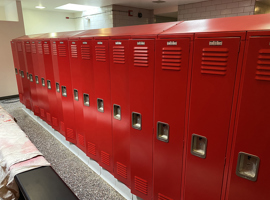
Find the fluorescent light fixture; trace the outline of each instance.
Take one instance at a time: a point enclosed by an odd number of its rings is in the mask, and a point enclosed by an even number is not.
[[[43,9],[46,7],[42,6],[37,6],[34,8]]]
[[[84,5],[74,4],[69,3],[55,8],[56,9],[68,10],[79,11],[92,10],[99,9],[99,7],[92,6],[88,6]]]

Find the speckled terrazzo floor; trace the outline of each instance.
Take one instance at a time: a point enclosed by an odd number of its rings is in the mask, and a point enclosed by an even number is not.
[[[71,189],[78,197],[81,200],[93,200],[91,199],[104,200],[106,199],[111,200],[120,200],[124,199],[117,191],[108,184],[77,157],[56,139],[52,135],[36,122],[27,114],[22,110],[22,104],[17,99],[10,99],[6,101],[0,101],[0,105],[16,119],[18,124],[21,128],[26,134],[32,142],[44,156],[51,164],[53,168]],[[14,103],[7,103],[8,102],[16,102]]]

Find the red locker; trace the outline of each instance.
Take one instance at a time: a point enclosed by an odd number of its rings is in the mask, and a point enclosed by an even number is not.
[[[154,140],[153,159],[154,199],[181,199],[181,193],[182,171],[184,148],[186,121],[187,110],[188,106],[190,75],[193,41],[193,35],[165,35],[161,34],[156,42],[156,46],[155,81],[154,106]]]
[[[232,200],[244,199],[249,200],[256,199],[265,200],[269,199],[270,193],[269,189],[270,179],[269,167],[270,163],[269,156],[267,152],[270,128],[269,126],[270,112],[270,108],[269,104],[270,98],[270,72],[270,31],[265,32],[249,32],[247,36],[247,42],[243,67],[236,121],[235,130],[235,141],[233,145],[233,152],[231,162],[231,169],[227,189],[227,199]],[[270,28],[268,22],[266,26],[262,26],[262,28]]]
[[[17,83],[18,90],[20,102],[23,103],[23,89],[21,77],[20,63],[19,62],[17,50],[16,43],[13,39],[11,42],[11,45],[12,51],[14,66],[15,70],[15,74]]]
[[[119,37],[115,36],[110,38],[110,68],[111,90],[112,125],[113,145],[113,156],[114,176],[120,181],[124,183],[129,187],[131,183],[130,170],[130,153],[129,149],[130,143],[130,126],[129,95],[129,63],[130,55],[128,54],[129,46],[129,42],[128,37]]]

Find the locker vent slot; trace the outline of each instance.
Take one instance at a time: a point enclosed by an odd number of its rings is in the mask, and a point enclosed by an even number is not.
[[[46,113],[47,117],[47,121],[50,122],[51,122],[51,114],[50,113]]]
[[[43,48],[44,46],[44,54],[48,55],[49,53],[50,55],[49,46],[48,44],[44,44]]]
[[[78,134],[78,137],[79,143],[81,146],[85,146],[84,141],[84,136],[80,134]]]
[[[43,54],[42,45],[43,44],[38,44],[38,52],[39,54]]]
[[[201,73],[203,74],[222,75],[226,75],[227,66],[228,56],[228,49],[226,48],[204,48],[202,51],[202,52]]]
[[[143,67],[148,67],[148,55],[149,57],[148,51],[148,47],[134,47],[134,66]]]
[[[37,106],[35,106],[34,111],[35,114],[39,114],[39,107]]]
[[[127,179],[127,167],[124,165],[118,162],[117,163],[117,174],[126,179]]]
[[[162,69],[173,70],[181,70],[181,59],[182,49],[179,47],[164,47],[162,50]]]
[[[104,46],[95,46],[96,57],[96,61],[106,62],[106,47]]]
[[[106,165],[110,166],[110,155],[107,153],[103,151],[101,151],[101,159],[102,163],[106,164]]]
[[[59,44],[58,46],[58,50],[59,56],[64,57],[66,57],[66,48],[64,44]]]
[[[75,135],[73,129],[67,128],[67,138],[71,139],[75,139]]]
[[[42,109],[40,109],[41,117],[45,117],[45,113],[44,109],[40,108]]]
[[[27,53],[31,53],[31,45],[29,44],[25,44],[25,48]]]
[[[92,143],[88,142],[87,146],[88,152],[89,153],[95,156],[96,156],[96,145]]]
[[[17,43],[17,49],[18,51],[22,51],[22,44],[21,43]]]
[[[114,46],[113,49],[113,62],[117,64],[124,64],[125,62],[125,47],[123,46]]]
[[[77,58],[78,57],[77,46],[78,45],[71,45],[71,57],[73,58]]]
[[[255,77],[257,80],[270,81],[270,49],[261,49],[259,52],[259,54],[257,64],[256,73],[256,77]]]
[[[173,199],[159,193],[158,194],[158,200],[173,200]]]
[[[82,45],[81,48],[81,53],[82,59],[84,59],[89,60],[90,58],[90,46],[88,45]]]
[[[57,118],[53,117],[52,118],[52,125],[57,127],[58,125],[58,123]]]
[[[31,44],[31,47],[32,53],[36,54],[36,45],[35,44]]]
[[[53,55],[56,56],[57,56],[57,48],[56,44],[54,44],[52,45],[53,49]]]
[[[61,122],[61,129],[64,133],[65,131],[65,126],[64,122]]]
[[[147,181],[136,176],[135,177],[135,189],[140,192],[146,195],[148,194],[148,185]]]

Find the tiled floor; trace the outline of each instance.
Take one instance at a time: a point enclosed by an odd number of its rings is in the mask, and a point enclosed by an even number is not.
[[[120,200],[124,199],[119,193],[108,184],[98,175],[93,171],[83,162],[71,152],[48,132],[21,109],[23,105],[16,99],[11,99],[7,101],[0,101],[0,105],[14,117],[16,118],[18,124],[21,128],[44,156],[51,164],[54,169],[78,197],[81,200],[90,200],[95,199],[106,200],[104,199],[113,200]]]

